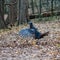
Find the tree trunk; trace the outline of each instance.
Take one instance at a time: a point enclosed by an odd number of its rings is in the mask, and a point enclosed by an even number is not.
[[[32,10],[32,14],[34,14],[34,2],[35,1],[31,0],[31,4]]]
[[[6,28],[7,28],[7,25],[5,21],[4,20],[4,0],[1,0],[0,3],[1,1],[0,8],[0,14],[1,12],[0,16],[3,23],[3,27]]]
[[[17,0],[11,0],[9,8],[10,8],[10,24],[14,25],[15,21],[16,23],[17,17]],[[16,3],[15,4],[15,2],[16,2]]]
[[[53,17],[53,0],[51,0],[51,13]]]
[[[19,24],[26,23],[28,18],[27,19],[28,15],[28,0],[19,0],[19,7],[20,13],[19,11],[20,17]]]
[[[40,8],[39,16],[41,20],[41,13],[42,3],[41,5],[42,0],[39,0],[39,10]]]

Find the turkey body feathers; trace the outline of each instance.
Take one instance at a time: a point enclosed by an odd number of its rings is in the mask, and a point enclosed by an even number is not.
[[[32,22],[29,23],[30,27],[26,29],[22,29],[19,33],[19,35],[23,37],[23,38],[32,37],[36,39],[38,39],[43,38],[43,37],[48,35],[49,33],[49,31],[44,33],[40,33],[37,29],[37,28],[34,27]]]

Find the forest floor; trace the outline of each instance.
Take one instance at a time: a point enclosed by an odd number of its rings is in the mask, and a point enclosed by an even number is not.
[[[39,31],[43,33],[47,31],[49,31],[49,32],[48,36],[44,36],[46,37],[40,39],[36,39],[36,40],[32,38],[24,38],[26,39],[21,38],[18,34],[18,31],[22,29],[23,28],[25,28],[25,26],[15,27],[11,29],[13,30],[1,31],[0,34],[0,60],[60,60],[60,22],[58,21],[49,21],[51,22],[47,21],[49,22],[43,22],[35,23],[33,24],[37,27],[35,28],[38,28]]]

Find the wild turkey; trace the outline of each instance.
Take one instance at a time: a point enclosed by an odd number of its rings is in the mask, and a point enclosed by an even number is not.
[[[48,35],[49,32],[46,32],[42,34],[43,33],[38,32],[37,28],[34,27],[32,22],[29,23],[30,27],[26,29],[22,29],[19,33],[20,36],[24,38],[31,37],[36,38],[34,39],[39,39],[44,37],[44,36]]]

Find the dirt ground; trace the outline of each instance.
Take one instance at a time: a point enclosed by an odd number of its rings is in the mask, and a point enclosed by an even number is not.
[[[52,21],[48,22],[50,21],[46,22],[42,22],[36,23],[33,24],[37,27],[35,28],[39,28],[37,29],[42,33],[47,32],[45,31],[49,31],[49,32],[48,36],[44,36],[46,37],[40,39],[36,39],[36,40],[32,38],[24,38],[26,39],[21,38],[18,34],[18,31],[22,29],[23,28],[25,28],[25,26],[23,26],[12,28],[12,30],[2,32],[1,34],[0,32],[0,60],[60,60],[60,21],[53,21],[55,22]]]

